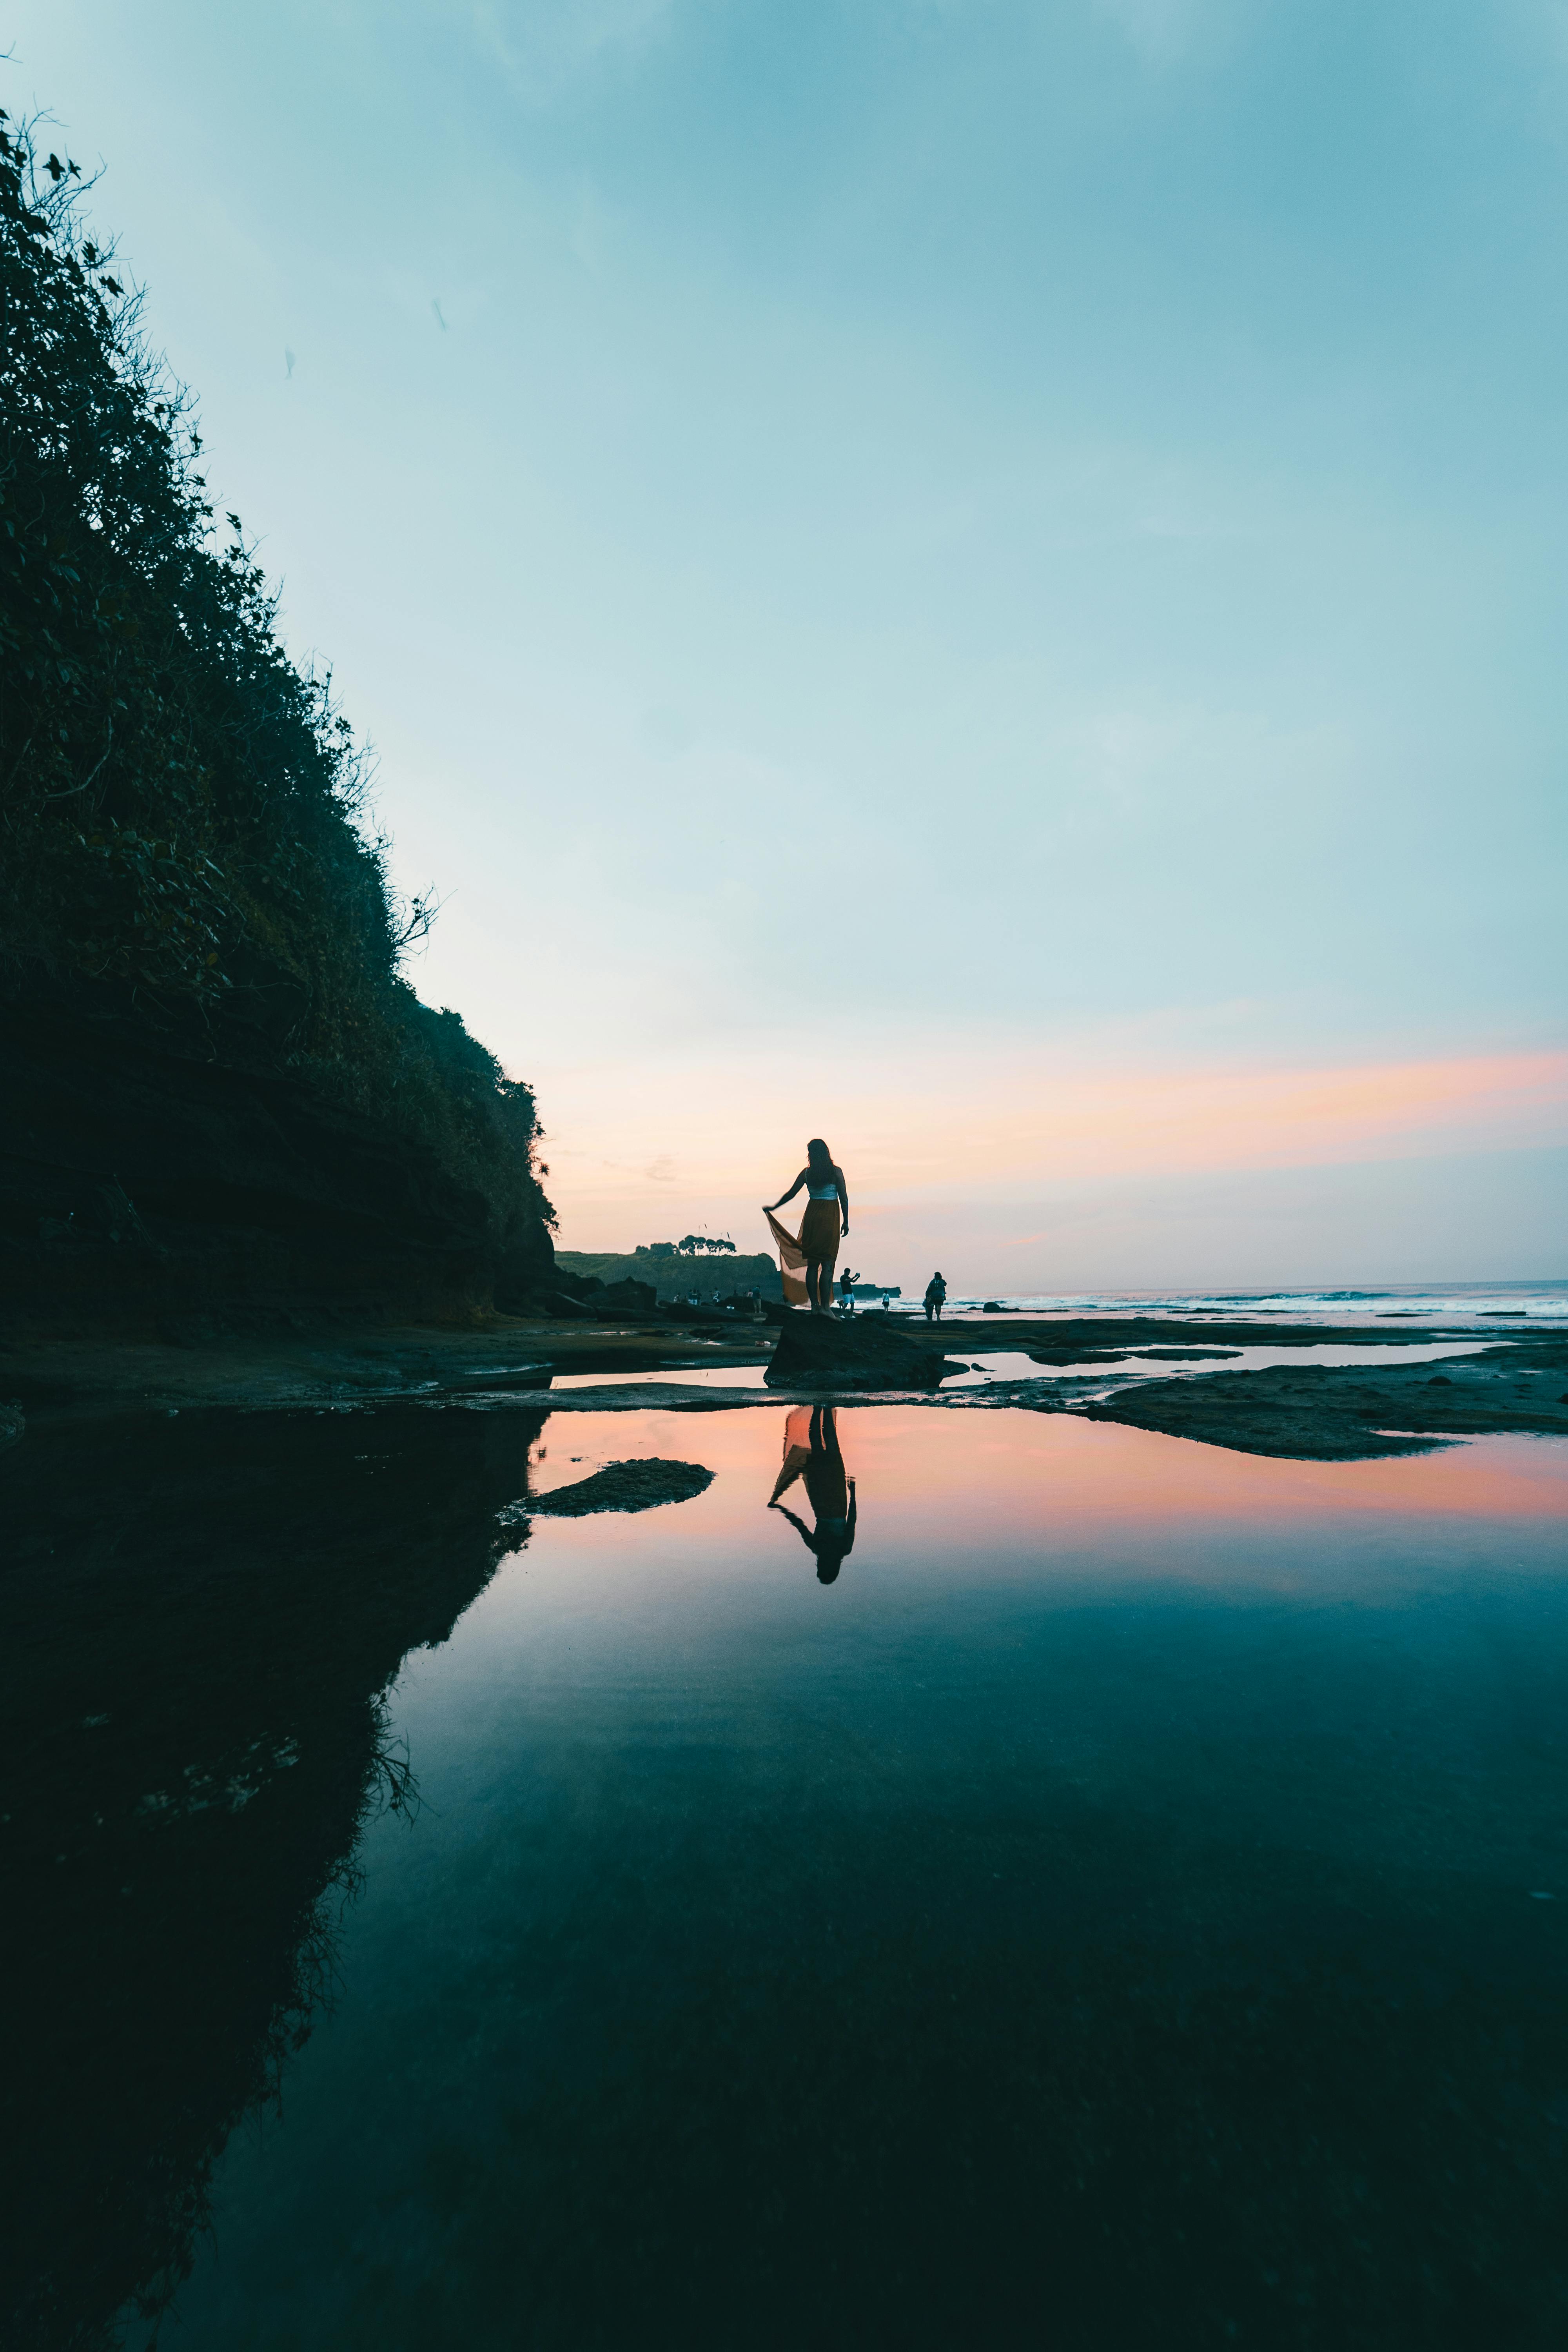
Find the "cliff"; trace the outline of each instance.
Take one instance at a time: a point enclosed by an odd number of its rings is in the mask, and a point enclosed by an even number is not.
[[[468,1316],[490,1305],[497,1290],[522,1304],[550,1283],[551,1237],[533,1202],[506,1194],[451,1150],[355,1106],[308,1071],[288,1068],[253,1035],[153,1021],[115,995],[81,1000],[41,990],[0,1001],[0,1085],[8,1110],[0,1141],[0,1289],[12,1329],[73,1336],[95,1330],[141,1332],[179,1341],[324,1313],[368,1318]]]
[[[7,1110],[0,1147],[0,1297],[13,1319],[42,1330],[337,1310],[462,1315],[549,1286],[552,1213],[539,1183],[534,1101],[448,1011],[421,1005],[402,974],[403,959],[430,925],[432,903],[395,893],[369,796],[370,767],[322,673],[297,664],[281,641],[276,601],[236,514],[216,530],[194,404],[144,341],[141,296],[80,218],[76,166],[0,126],[0,1080]]]

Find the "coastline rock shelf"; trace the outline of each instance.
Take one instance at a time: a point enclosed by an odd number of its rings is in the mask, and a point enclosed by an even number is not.
[[[335,1329],[321,1323],[192,1334],[177,1345],[122,1332],[45,1333],[15,1326],[0,1340],[0,1436],[7,1463],[26,1452],[32,1434],[63,1417],[225,1408],[248,1412],[417,1402],[426,1407],[525,1395],[557,1412],[758,1408],[796,1397],[915,1401],[940,1411],[1021,1409],[1110,1421],[1234,1450],[1331,1461],[1426,1449],[1449,1438],[1510,1432],[1568,1436],[1568,1333],[1542,1327],[1411,1326],[1375,1335],[1363,1326],[1231,1324],[1178,1318],[965,1318],[961,1360],[943,1351],[956,1333],[870,1318],[826,1321],[791,1310],[778,1327],[721,1318],[672,1323],[665,1310],[610,1324],[602,1296],[516,1316],[372,1325],[357,1314]],[[1223,1351],[1263,1344],[1277,1349],[1355,1348],[1354,1364],[1233,1370]],[[1026,1369],[945,1386],[974,1359],[997,1353]],[[1473,1354],[1387,1361],[1410,1345],[1472,1347]]]
[[[935,1389],[947,1375],[966,1370],[965,1364],[947,1359],[876,1317],[854,1317],[843,1321],[823,1315],[797,1312],[785,1316],[764,1378],[768,1386],[884,1391]]]
[[[1453,1438],[1502,1432],[1568,1436],[1568,1336],[1487,1348],[1480,1355],[1379,1367],[1371,1349],[1368,1367],[1289,1366],[1136,1384],[1110,1399],[1082,1406],[1084,1415],[1258,1454],[1303,1459],[1353,1459],[1425,1452]]]
[[[714,1473],[700,1465],[654,1457],[611,1462],[585,1478],[528,1498],[502,1514],[503,1522],[523,1521],[531,1517],[581,1517],[605,1512],[633,1513],[691,1499],[710,1486]]]

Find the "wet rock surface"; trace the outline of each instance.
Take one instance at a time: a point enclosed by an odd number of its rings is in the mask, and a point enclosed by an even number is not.
[[[944,1377],[967,1368],[872,1316],[837,1318],[797,1311],[786,1316],[764,1378],[768,1386],[883,1391],[936,1388]]]
[[[602,1512],[632,1513],[693,1498],[712,1483],[713,1472],[699,1465],[661,1458],[646,1458],[610,1463],[588,1477],[529,1500],[526,1516],[581,1517]]]
[[[1447,1438],[1506,1431],[1568,1436],[1568,1339],[1521,1339],[1447,1362],[1343,1368],[1285,1367],[1145,1383],[1081,1409],[1087,1417],[1153,1430],[1250,1453],[1308,1459],[1350,1459],[1426,1452]]]
[[[966,1318],[948,1330],[873,1314],[828,1322],[777,1308],[779,1325],[673,1318],[664,1310],[644,1323],[493,1317],[467,1326],[315,1330],[283,1339],[195,1336],[184,1345],[0,1338],[0,1399],[18,1413],[24,1451],[37,1431],[62,1420],[151,1410],[358,1408],[405,1399],[429,1406],[536,1392],[555,1410],[716,1410],[814,1392],[920,1398],[936,1409],[1084,1412],[1245,1451],[1330,1459],[1407,1450],[1453,1436],[1510,1432],[1568,1434],[1568,1333],[1405,1323],[1398,1333],[1326,1324],[1277,1327],[1216,1318]],[[1194,1361],[1244,1345],[1355,1347],[1360,1360],[1349,1367],[1201,1371],[1178,1379],[1143,1377],[1156,1348],[1178,1348]],[[1077,1373],[942,1388],[988,1349]],[[1484,1353],[1411,1363],[1384,1361],[1395,1346],[1485,1341]],[[700,1368],[710,1375],[733,1368],[738,1385],[654,1386],[662,1377]],[[592,1372],[624,1376],[601,1390],[580,1381]],[[552,1381],[574,1373],[579,1384],[552,1392]],[[959,1360],[943,1351],[957,1338],[966,1352]],[[773,1347],[766,1386],[753,1384]]]
[[[1138,1351],[1144,1360],[1210,1360],[1231,1359],[1240,1355],[1241,1349],[1225,1347],[1186,1346],[1148,1346]]]

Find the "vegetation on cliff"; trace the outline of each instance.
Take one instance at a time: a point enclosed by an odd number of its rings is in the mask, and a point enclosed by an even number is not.
[[[693,1296],[705,1302],[721,1291],[725,1297],[753,1291],[769,1299],[782,1299],[782,1283],[777,1257],[761,1253],[707,1262],[675,1256],[654,1259],[643,1255],[558,1251],[555,1255],[555,1271],[578,1282],[595,1281],[613,1288],[628,1282],[648,1286],[658,1304],[683,1303]]]
[[[428,902],[396,898],[369,805],[367,758],[333,700],[329,676],[295,663],[279,639],[277,600],[234,513],[215,528],[195,409],[143,336],[141,299],[112,251],[87,233],[78,167],[0,113],[0,984],[13,1002],[70,1003],[199,1039],[216,1059],[296,1074],[302,1084],[433,1152],[444,1171],[484,1200],[497,1234],[554,1219],[538,1182],[535,1103],[451,1013],[421,1006],[399,966],[431,919]]]

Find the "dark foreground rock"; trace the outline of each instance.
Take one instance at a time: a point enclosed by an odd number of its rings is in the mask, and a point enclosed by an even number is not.
[[[1236,1356],[1241,1351],[1234,1347],[1139,1344],[1136,1348],[1068,1343],[1030,1348],[1027,1352],[1033,1361],[1055,1368],[1076,1364],[1121,1364],[1131,1360],[1220,1358]]]
[[[526,1270],[513,1287],[498,1282],[495,1303],[501,1312],[525,1317],[544,1316],[554,1319],[618,1321],[632,1319],[652,1320],[658,1309],[653,1286],[629,1278],[608,1286],[595,1277],[581,1276],[556,1267],[542,1275],[531,1275]]]
[[[946,1375],[967,1369],[890,1328],[883,1318],[869,1316],[840,1318],[796,1311],[785,1315],[764,1379],[769,1386],[847,1389],[863,1391],[935,1389]]]
[[[637,1512],[666,1504],[681,1502],[700,1494],[711,1483],[714,1474],[701,1465],[658,1458],[614,1462],[586,1478],[528,1501],[525,1516],[576,1517],[603,1512]]]
[[[1282,1457],[1338,1460],[1420,1453],[1452,1437],[1513,1431],[1568,1436],[1568,1339],[1551,1338],[1434,1362],[1367,1368],[1285,1367],[1144,1383],[1083,1409],[1085,1416],[1170,1433],[1240,1451]]]
[[[631,1278],[604,1286],[602,1294],[595,1301],[595,1309],[601,1319],[651,1318],[657,1311],[657,1298],[652,1286]]]
[[[1148,1346],[1138,1351],[1144,1360],[1218,1360],[1237,1357],[1241,1351],[1234,1348],[1196,1346]]]

